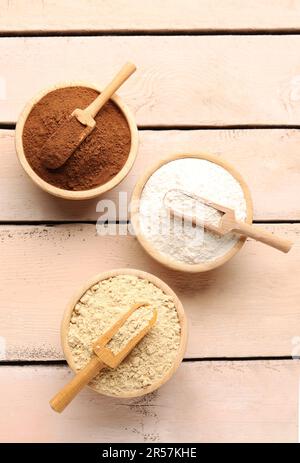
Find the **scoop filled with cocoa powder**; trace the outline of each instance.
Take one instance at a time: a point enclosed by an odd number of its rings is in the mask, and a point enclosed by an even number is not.
[[[105,184],[118,174],[125,164],[129,156],[131,145],[131,132],[125,116],[119,107],[110,99],[96,116],[96,126],[92,133],[86,138],[62,167],[52,170],[45,167],[43,163],[43,146],[47,140],[57,129],[59,125],[64,123],[75,108],[86,108],[100,93],[91,88],[79,86],[57,88],[44,96],[33,106],[24,124],[22,140],[25,157],[36,174],[48,183],[62,189],[77,191],[92,189]]]

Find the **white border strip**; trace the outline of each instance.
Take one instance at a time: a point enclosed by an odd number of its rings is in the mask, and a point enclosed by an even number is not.
[[[300,375],[299,375],[298,392],[298,443],[300,443]]]

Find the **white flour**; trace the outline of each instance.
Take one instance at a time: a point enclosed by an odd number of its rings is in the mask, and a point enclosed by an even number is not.
[[[156,250],[174,260],[190,264],[195,264],[209,262],[221,257],[231,250],[239,238],[231,233],[222,237],[200,227],[195,227],[188,221],[184,221],[184,227],[181,220],[177,218],[173,220],[170,228],[170,214],[165,206],[164,197],[169,190],[177,189],[186,191],[233,209],[238,220],[246,220],[246,202],[241,185],[226,169],[208,160],[193,158],[182,158],[168,163],[159,168],[149,179],[145,186],[141,196],[140,211],[140,224],[142,233]],[[205,220],[208,220],[217,225],[221,214],[213,209],[191,200],[186,200],[183,206],[181,194],[179,202],[175,192],[171,199],[173,208],[179,211],[183,210],[188,215],[195,215],[201,217],[205,214]]]

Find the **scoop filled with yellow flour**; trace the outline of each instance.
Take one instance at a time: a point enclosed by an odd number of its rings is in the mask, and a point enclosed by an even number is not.
[[[99,392],[110,395],[121,396],[135,392],[140,395],[150,387],[163,380],[178,361],[178,357],[181,344],[182,329],[174,297],[163,290],[147,279],[130,274],[119,274],[100,281],[89,288],[75,305],[71,314],[66,342],[74,364],[77,370],[82,369],[89,361],[93,353],[92,344],[115,323],[133,304],[146,300],[148,304],[135,311],[106,346],[116,355],[134,335],[143,329],[153,315],[153,309],[157,310],[157,320],[153,327],[116,369],[104,369],[93,380],[90,385]]]
[[[116,355],[122,351],[130,341],[148,326],[149,323],[153,316],[153,308],[147,305],[141,307],[134,311],[118,331],[108,343],[106,347],[115,355]]]

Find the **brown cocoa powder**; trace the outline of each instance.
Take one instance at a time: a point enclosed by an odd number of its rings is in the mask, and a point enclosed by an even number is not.
[[[75,108],[85,109],[98,95],[98,91],[84,87],[67,87],[54,90],[42,98],[32,109],[25,123],[23,133],[23,144],[25,156],[34,171],[45,181],[57,187],[69,190],[86,190],[102,185],[112,179],[123,167],[128,157],[131,144],[130,130],[126,119],[116,104],[109,100],[95,117],[96,126],[92,133],[86,138],[62,167],[54,170],[47,169],[43,164],[43,146],[48,138],[55,132],[60,124],[64,123]]]

